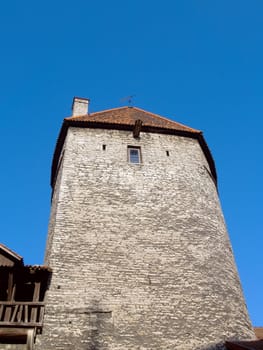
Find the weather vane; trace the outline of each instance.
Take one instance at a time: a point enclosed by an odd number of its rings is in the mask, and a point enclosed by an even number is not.
[[[131,107],[133,104],[133,100],[136,95],[131,95],[127,96],[121,99],[121,102],[128,102],[128,105]]]

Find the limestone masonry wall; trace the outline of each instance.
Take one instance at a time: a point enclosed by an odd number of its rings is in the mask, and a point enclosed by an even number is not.
[[[109,130],[70,127],[64,147],[64,153],[57,179],[53,199],[45,264],[53,269],[51,284],[46,299],[46,311],[43,335],[37,337],[36,350],[188,350],[220,348],[225,339],[245,339],[254,337],[243,296],[215,185],[209,173],[209,166],[197,140],[185,137],[152,133],[140,133],[140,139],[134,139],[131,131]],[[141,146],[142,164],[130,164],[127,160],[127,146]]]

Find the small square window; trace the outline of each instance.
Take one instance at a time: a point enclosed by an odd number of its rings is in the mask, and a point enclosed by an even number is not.
[[[128,159],[130,163],[136,164],[140,164],[141,162],[141,157],[140,148],[138,147],[132,147],[128,146]]]

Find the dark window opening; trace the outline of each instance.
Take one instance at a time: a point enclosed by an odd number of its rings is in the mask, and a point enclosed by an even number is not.
[[[106,150],[106,145],[104,143],[102,146],[103,151],[104,150]]]
[[[167,152],[166,150],[166,155],[169,156],[170,155],[168,150]]]
[[[141,162],[141,152],[140,147],[136,147],[128,146],[128,161],[131,163],[136,164],[140,164]]]
[[[1,277],[0,286],[1,286],[0,291],[0,301],[7,301],[8,284],[7,278],[3,279]]]
[[[12,336],[9,335],[7,331],[7,334],[0,335],[0,343],[3,344],[26,344],[27,342],[27,336],[26,329],[23,330],[23,327],[22,330],[20,328],[20,333],[12,333]],[[23,334],[20,334],[21,333]]]
[[[16,289],[15,298],[16,301],[31,301],[33,300],[34,288],[35,287],[33,283],[27,282],[29,283],[20,283],[16,285]]]

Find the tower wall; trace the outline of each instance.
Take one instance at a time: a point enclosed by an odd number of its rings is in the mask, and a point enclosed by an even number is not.
[[[45,263],[53,269],[51,284],[47,294],[44,333],[37,338],[37,350],[92,350],[126,350],[212,349],[227,339],[244,339],[254,337],[244,301],[240,284],[215,185],[209,171],[209,166],[197,140],[180,136],[141,132],[140,139],[134,139],[130,131],[78,128],[69,127],[64,147],[64,152],[57,178],[53,199]],[[141,146],[142,164],[130,164],[127,160],[127,146]]]

